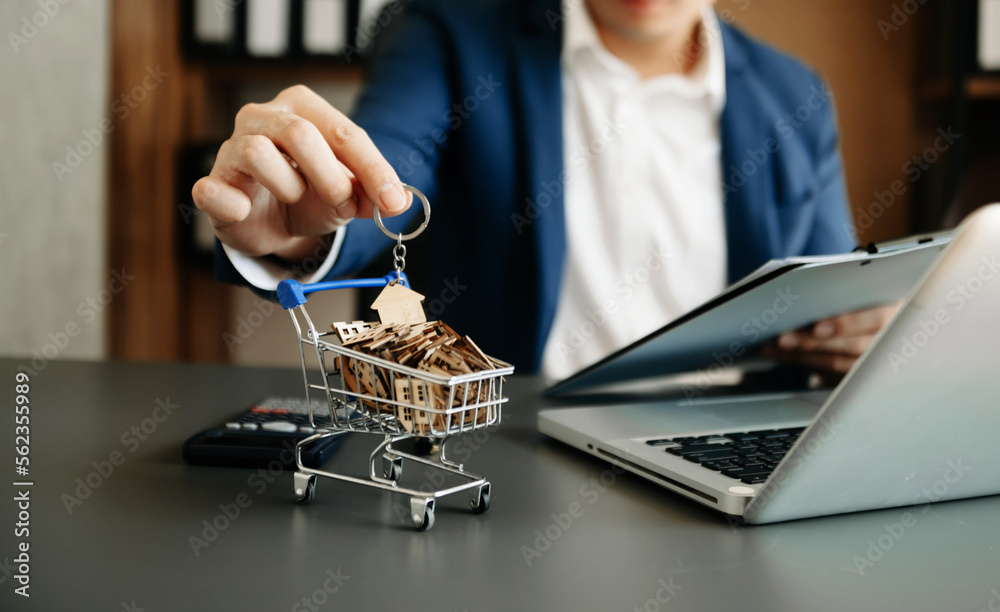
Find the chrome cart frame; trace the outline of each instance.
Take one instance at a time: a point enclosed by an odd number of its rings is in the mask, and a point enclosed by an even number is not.
[[[503,377],[513,373],[514,367],[493,359],[495,369],[448,377],[395,363],[333,343],[334,331],[319,332],[305,308],[306,293],[356,287],[381,287],[393,282],[408,284],[405,275],[397,271],[382,278],[336,281],[304,285],[292,280],[281,281],[278,288],[279,302],[290,314],[297,335],[310,424],[317,432],[296,445],[295,495],[299,503],[307,503],[314,499],[318,476],[359,484],[410,497],[410,516],[416,529],[425,530],[433,527],[436,499],[472,489],[471,508],[474,513],[483,513],[490,507],[491,487],[489,481],[465,470],[462,464],[448,459],[445,448],[449,437],[494,425],[500,421],[502,405],[508,400],[503,395]],[[370,455],[367,479],[306,467],[302,462],[302,448],[331,436],[342,435],[350,431],[382,435],[384,439]],[[465,483],[428,492],[399,486],[404,459],[466,479]],[[432,451],[425,456],[402,451],[393,445],[408,438],[426,438],[432,442]],[[365,378],[379,383],[374,386],[385,394],[363,394],[359,381]],[[313,356],[319,371],[310,380],[309,363]],[[326,400],[313,407],[312,396],[317,393]]]

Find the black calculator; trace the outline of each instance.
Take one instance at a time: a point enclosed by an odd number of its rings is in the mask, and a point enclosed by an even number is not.
[[[313,399],[314,419],[310,424],[307,399],[299,397],[266,397],[217,427],[200,432],[187,440],[183,446],[183,458],[190,464],[257,468],[274,466],[276,461],[284,469],[295,469],[294,449],[297,443],[315,433],[318,428],[328,427],[331,422],[328,405]],[[318,468],[330,459],[346,435],[338,435],[322,439],[303,450],[303,463],[310,468]]]

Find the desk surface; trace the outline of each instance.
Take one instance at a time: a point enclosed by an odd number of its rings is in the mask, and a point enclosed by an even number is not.
[[[182,462],[179,445],[194,432],[217,424],[264,395],[301,395],[298,371],[211,366],[53,363],[31,379],[31,599],[15,597],[11,565],[0,565],[2,610],[149,610],[534,610],[980,610],[1000,606],[1000,496],[934,505],[899,532],[900,509],[754,527],[731,528],[723,517],[629,474],[615,475],[608,465],[536,433],[537,381],[516,377],[510,383],[504,423],[495,431],[466,441],[458,454],[493,483],[492,509],[483,516],[469,513],[464,493],[440,501],[433,530],[415,533],[396,508],[407,499],[321,478],[314,503],[302,507],[293,502],[291,475],[284,472],[269,483],[249,470],[191,467]],[[116,450],[124,460],[70,514],[63,499]],[[362,470],[377,438],[355,434],[331,462],[332,469]],[[251,501],[196,557],[190,541],[243,494]],[[4,534],[0,559],[15,557],[13,478],[7,479],[0,509]],[[122,435],[151,416],[158,400],[179,406],[141,442]],[[17,361],[0,360],[0,379],[7,383],[5,414],[11,415]],[[13,432],[8,423],[0,451],[6,465],[13,464]],[[572,504],[578,504],[577,519],[567,516]]]

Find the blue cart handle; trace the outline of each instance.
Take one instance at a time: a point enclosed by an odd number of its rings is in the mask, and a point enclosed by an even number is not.
[[[340,289],[352,288],[383,287],[398,279],[395,271],[381,278],[350,279],[309,284],[304,285],[291,279],[281,281],[278,285],[276,293],[280,304],[286,310],[305,304],[307,300],[306,295],[310,293]],[[405,273],[400,272],[398,278],[403,286],[409,288],[408,280]]]

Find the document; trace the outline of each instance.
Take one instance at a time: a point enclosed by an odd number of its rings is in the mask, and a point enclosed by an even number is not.
[[[227,44],[233,37],[235,22],[235,10],[226,3],[221,3],[216,0],[195,0],[194,13],[194,32],[195,38],[199,43],[216,44]]]
[[[347,42],[347,0],[305,0],[303,19],[303,47],[307,53],[325,55],[339,53],[345,46]]]
[[[246,43],[247,51],[250,55],[260,57],[280,57],[288,53],[289,47],[290,4],[291,0],[247,0],[247,22]]]

